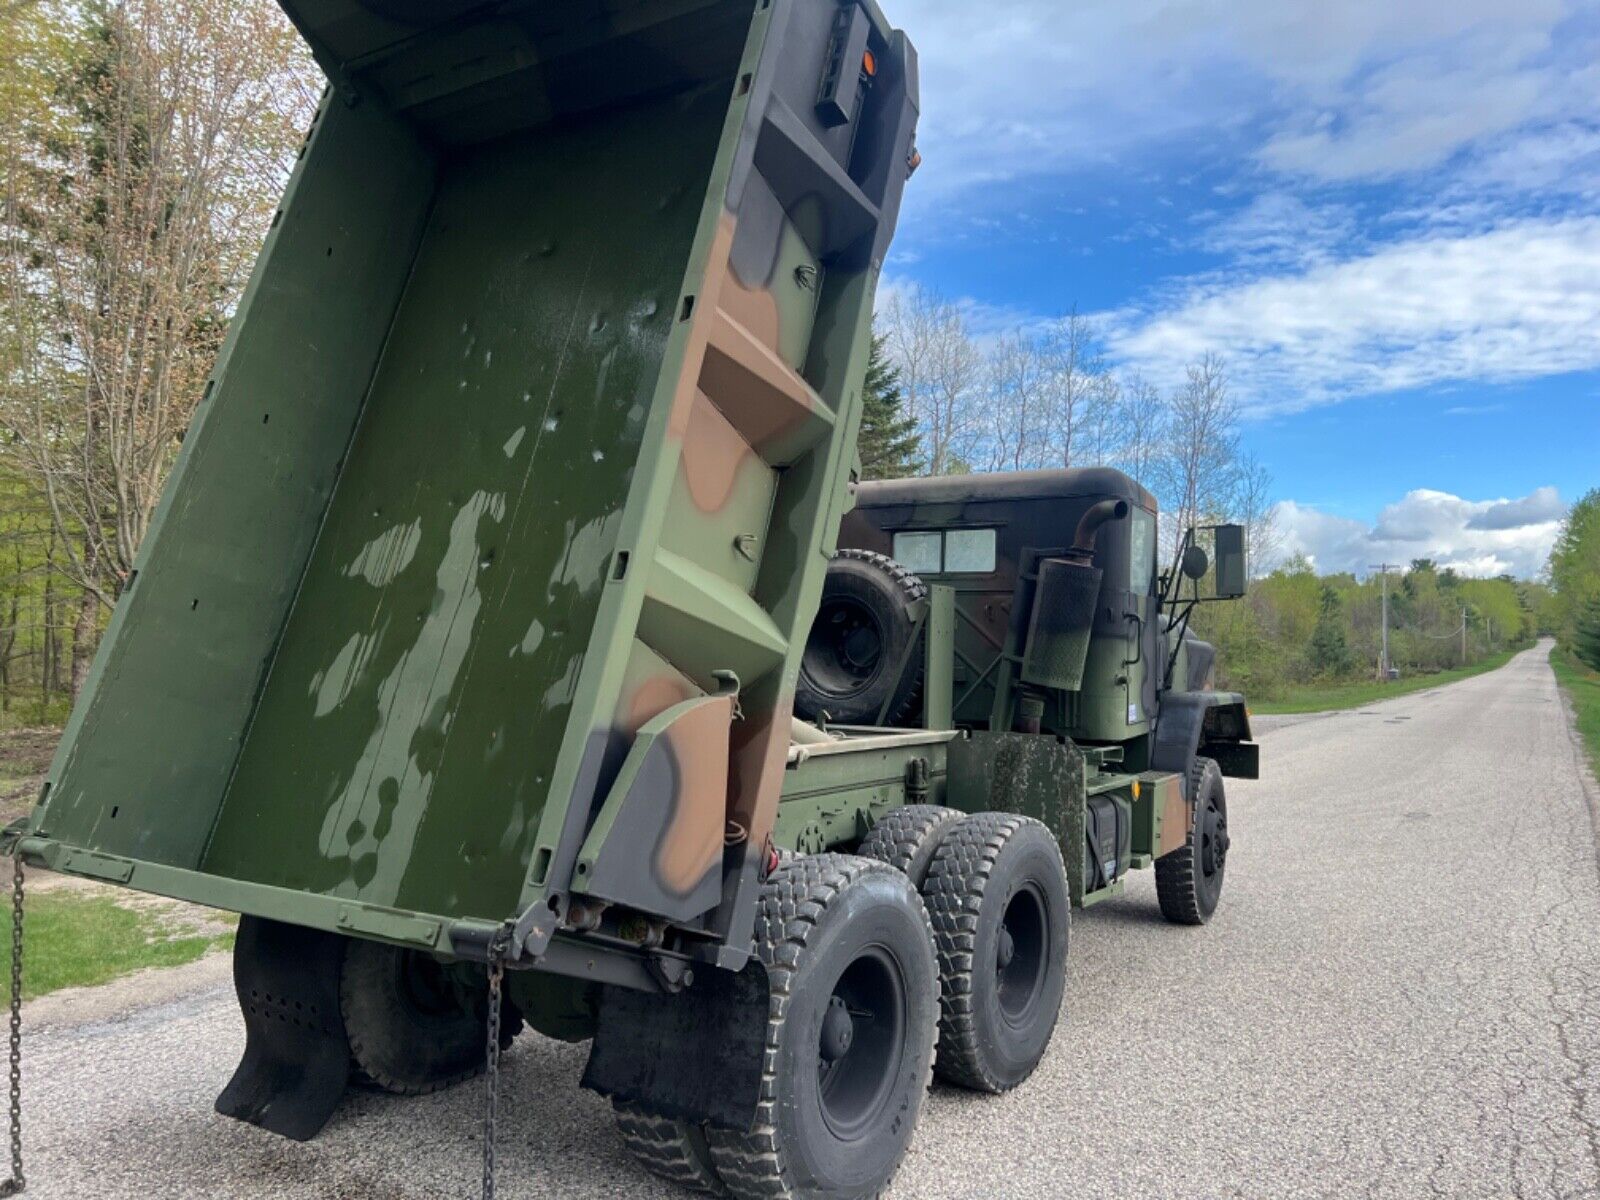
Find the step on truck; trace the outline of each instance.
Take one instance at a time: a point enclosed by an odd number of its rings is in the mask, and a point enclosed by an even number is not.
[[[744,1196],[871,1197],[886,1188],[906,1150],[932,1076],[990,1093],[1023,1083],[1049,1046],[1062,1002],[1070,910],[1119,893],[1130,870],[1154,866],[1161,913],[1199,925],[1216,909],[1229,839],[1222,776],[1257,772],[1243,698],[1213,690],[1214,653],[1185,630],[1194,603],[1243,591],[1244,559],[1236,528],[1186,536],[1174,570],[1158,572],[1157,506],[1147,491],[1108,469],[857,484],[853,470],[874,293],[916,151],[917,54],[871,0],[281,0],[330,81],[158,512],[34,810],[6,836],[19,862],[242,914],[233,963],[247,1046],[217,1110],[291,1139],[315,1136],[353,1085],[417,1095],[490,1072],[489,1169],[498,1056],[521,1029],[591,1045],[583,1083],[609,1099],[623,1143],[647,1169],[693,1189]]]

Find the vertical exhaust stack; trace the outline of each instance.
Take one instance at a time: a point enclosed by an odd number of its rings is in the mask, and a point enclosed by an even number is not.
[[[1074,692],[1081,689],[1103,572],[1092,564],[1095,538],[1100,528],[1111,521],[1127,519],[1129,508],[1126,500],[1108,499],[1092,505],[1078,522],[1071,547],[1061,556],[1041,559],[1021,672],[1023,682],[1039,687]]]

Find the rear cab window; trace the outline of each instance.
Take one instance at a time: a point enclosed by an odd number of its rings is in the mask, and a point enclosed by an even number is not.
[[[955,574],[973,575],[994,573],[997,563],[997,530],[993,528],[966,528],[949,530],[901,531],[894,533],[892,558],[902,566],[920,575]]]

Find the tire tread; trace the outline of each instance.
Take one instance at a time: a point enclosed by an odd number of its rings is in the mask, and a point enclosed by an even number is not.
[[[874,566],[891,582],[907,604],[915,604],[929,595],[927,585],[918,575],[880,552],[851,548],[836,551],[832,561],[855,561]],[[923,655],[917,654],[914,662],[907,664],[910,680],[891,700],[885,720],[888,725],[894,726],[913,709],[922,691],[924,680]],[[827,707],[828,697],[815,690],[803,673],[797,685],[796,712],[806,719],[812,719]]]
[[[960,810],[935,805],[913,804],[891,810],[882,817],[860,844],[857,852],[861,856],[883,862],[908,875],[917,858],[927,850],[930,841],[938,841],[949,828],[965,816]],[[920,889],[924,879],[912,877],[911,882]],[[921,870],[924,877],[931,866],[931,857]]]
[[[726,1190],[712,1160],[703,1128],[688,1122],[653,1114],[634,1104],[617,1101],[612,1104],[617,1128],[625,1147],[640,1166],[657,1177],[689,1190],[710,1195],[726,1195]]]
[[[755,946],[768,974],[770,1000],[757,1118],[749,1133],[707,1127],[712,1159],[725,1187],[740,1200],[785,1200],[798,1194],[777,1135],[776,1110],[781,1100],[777,1067],[781,1056],[780,1038],[789,1007],[795,976],[806,955],[807,945],[829,904],[850,885],[867,873],[893,870],[887,864],[871,859],[836,853],[801,856],[783,863],[767,880],[757,904]],[[924,1093],[931,1082],[931,1066],[922,1086]]]
[[[1158,902],[1163,918],[1174,924],[1196,926],[1205,924],[1210,917],[1201,910],[1198,897],[1196,874],[1197,870],[1195,836],[1192,830],[1190,836],[1183,847],[1156,860],[1155,869]],[[1192,811],[1191,820],[1197,819],[1200,789],[1204,786],[1208,771],[1216,764],[1209,758],[1195,757],[1188,774],[1188,795]]]
[[[971,815],[947,831],[922,889],[934,931],[942,984],[940,1038],[935,1072],[944,1081],[997,1095],[1014,1087],[997,1077],[985,1063],[974,1006],[975,951],[984,893],[1003,848],[1021,830],[1032,825],[1045,829],[1037,820],[1015,814],[990,812]]]

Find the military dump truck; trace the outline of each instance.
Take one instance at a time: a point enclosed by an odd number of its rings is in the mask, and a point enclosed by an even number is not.
[[[1214,654],[1185,628],[1194,603],[1243,590],[1239,531],[1214,530],[1215,564],[1186,532],[1174,569],[1158,571],[1157,503],[1109,469],[861,484],[852,477],[875,290],[916,151],[917,55],[871,0],[282,0],[331,80],[162,502],[34,812],[7,835],[18,862],[241,913],[233,968],[248,1044],[218,1111],[295,1139],[314,1137],[353,1084],[419,1095],[488,1071],[485,1191],[491,1193],[498,1056],[520,1029],[591,1045],[583,1083],[610,1099],[624,1143],[647,1169],[693,1189],[745,1196],[876,1196],[903,1158],[932,1076],[991,1093],[1026,1081],[1051,1041],[1063,999],[1070,910],[1119,893],[1130,870],[1154,866],[1161,912],[1176,923],[1203,924],[1218,903],[1229,839],[1222,775],[1257,771],[1243,698],[1213,690]]]

